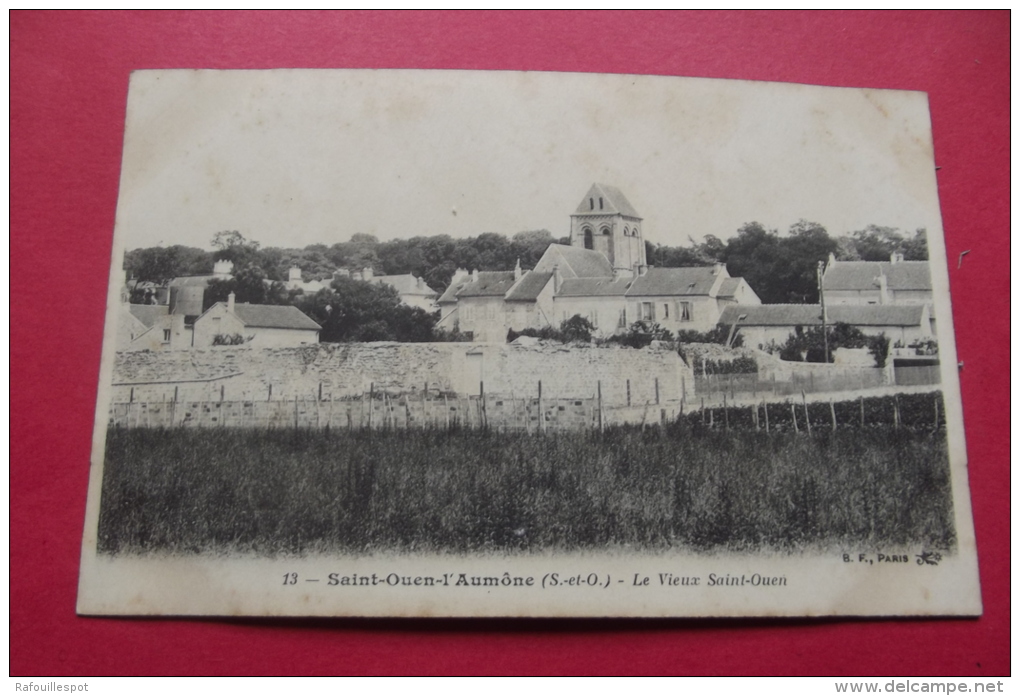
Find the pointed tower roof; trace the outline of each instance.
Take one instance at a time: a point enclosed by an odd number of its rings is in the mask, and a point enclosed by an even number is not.
[[[616,187],[598,183],[594,183],[575,211],[574,215],[599,214],[620,214],[627,217],[641,219],[641,217],[620,190]]]

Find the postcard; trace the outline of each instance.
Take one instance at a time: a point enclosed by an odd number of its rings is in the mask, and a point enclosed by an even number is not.
[[[82,615],[495,617],[978,616],[981,607],[950,299],[927,96],[916,92],[633,75],[385,70],[148,71],[131,75],[78,595]]]

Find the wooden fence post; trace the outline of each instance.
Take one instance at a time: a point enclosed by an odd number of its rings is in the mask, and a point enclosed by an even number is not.
[[[859,399],[860,403],[860,426],[863,428],[865,425],[865,414],[864,401],[864,397],[862,394]]]
[[[790,401],[791,416],[795,433],[799,433],[799,429],[796,416],[796,412],[794,403]]]
[[[368,428],[371,430],[373,427],[374,397],[374,382],[370,382],[370,387],[368,407]]]
[[[833,399],[830,396],[830,411],[832,423],[832,431],[836,433],[837,425],[836,415],[834,407]]]
[[[727,397],[725,391],[723,393],[723,399],[724,421],[724,427],[727,432],[729,428],[728,417],[728,412]]]
[[[802,393],[803,405],[805,414],[806,426],[806,431],[809,435],[811,433],[811,429],[810,416],[806,399],[806,394],[802,389]],[[813,375],[813,371],[811,374]]]
[[[894,413],[894,428],[898,430],[900,423],[900,415],[898,403],[898,396],[894,395],[893,403]]]
[[[657,377],[654,379],[655,393],[655,400],[656,406],[660,404],[659,381]]]
[[[934,430],[937,432],[940,426],[939,419],[939,399],[937,394],[936,394],[933,401],[934,405]]]
[[[770,429],[769,421],[768,406],[768,402],[763,399],[763,407],[765,418],[765,429],[767,435]]]
[[[602,394],[601,381],[600,379],[597,383],[597,397],[598,419],[598,427],[600,432],[604,432],[603,402]],[[936,412],[936,425],[937,423],[937,410]]]
[[[626,381],[626,386],[627,406],[631,406],[631,388],[630,381],[628,378]]]
[[[538,432],[544,432],[544,414],[542,402],[542,382],[540,379],[538,382]]]
[[[480,381],[480,403],[481,427],[484,429],[488,427],[486,400],[484,386],[484,381]]]

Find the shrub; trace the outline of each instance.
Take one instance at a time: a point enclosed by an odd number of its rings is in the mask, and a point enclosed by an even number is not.
[[[241,345],[251,340],[254,337],[245,337],[237,333],[232,334],[218,334],[214,335],[212,343],[213,346],[232,346]]]

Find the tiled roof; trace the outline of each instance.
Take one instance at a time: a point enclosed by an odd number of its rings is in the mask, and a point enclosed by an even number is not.
[[[635,278],[632,286],[627,293],[628,296],[696,295],[708,295],[716,279],[716,275],[720,271],[713,267],[689,267],[687,268],[649,268],[645,274]]]
[[[776,305],[732,305],[725,307],[720,317],[719,324],[732,324],[742,315],[746,316],[738,322],[743,326],[812,326],[821,324],[821,305],[778,304]],[[834,305],[827,308],[828,323],[833,324],[840,322],[856,326],[918,326],[924,317],[925,305]]]
[[[143,324],[147,327],[151,327],[162,317],[168,315],[169,307],[166,305],[155,305],[131,304],[128,307],[131,314]]]
[[[594,214],[619,214],[640,219],[640,216],[621,191],[616,187],[603,184],[594,183],[575,211],[575,215]],[[603,205],[600,209],[598,203],[601,197]]]
[[[503,296],[515,282],[514,271],[491,271],[489,272],[478,272],[478,277],[476,281],[466,283],[456,294],[457,298],[484,296]]]
[[[718,293],[718,297],[726,298],[733,297],[739,285],[741,278],[734,278],[727,278],[722,281]]]
[[[419,287],[419,279],[412,274],[403,274],[399,275],[394,275],[374,276],[372,281],[389,285],[395,289],[400,295],[412,295],[437,296],[440,294],[425,284]]]
[[[902,261],[897,263],[885,262],[838,262],[827,268],[823,276],[823,290],[839,291],[844,290],[877,290],[879,286],[877,278],[883,272],[887,279],[887,287],[894,291],[919,290],[931,290],[930,268],[927,261]]]
[[[918,326],[925,315],[926,307],[922,305],[834,305],[827,308],[828,319],[830,323],[842,322],[858,326]]]
[[[630,278],[621,278],[617,279],[609,278],[577,278],[563,280],[557,296],[568,297],[624,296],[634,280]]]
[[[531,271],[524,274],[513,286],[507,294],[505,299],[508,301],[535,301],[539,295],[553,277],[553,273],[546,273]]]
[[[470,275],[466,278],[462,279],[455,283],[451,283],[442,294],[437,301],[439,304],[456,302],[458,291],[471,281]]]
[[[245,304],[238,303],[234,307],[234,314],[248,327],[319,330],[320,326],[296,307],[288,305],[267,305]]]
[[[613,277],[613,269],[608,259],[600,252],[562,244],[550,244],[535,267],[535,271],[546,272],[552,272],[554,266],[558,265],[562,278]]]

